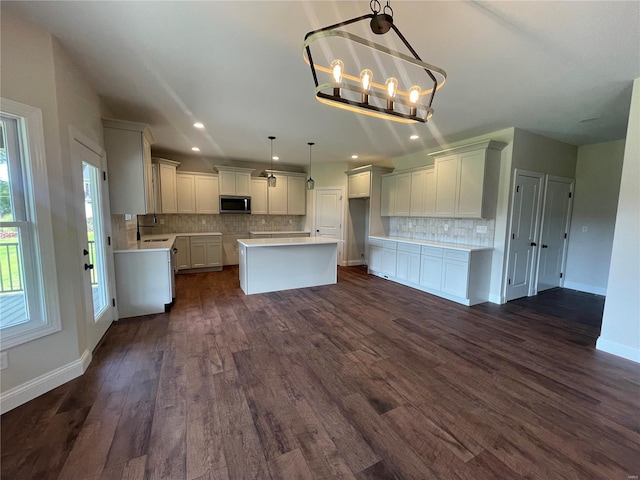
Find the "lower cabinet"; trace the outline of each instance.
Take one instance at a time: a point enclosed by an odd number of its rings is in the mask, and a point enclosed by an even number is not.
[[[419,289],[465,305],[472,305],[488,301],[491,269],[492,250],[463,250],[387,240],[380,238],[369,238],[369,273]]]
[[[222,240],[221,236],[205,235],[193,236],[187,236],[177,237],[175,245],[178,251],[176,255],[177,266],[178,270],[185,270],[205,268],[218,269],[222,269]]]

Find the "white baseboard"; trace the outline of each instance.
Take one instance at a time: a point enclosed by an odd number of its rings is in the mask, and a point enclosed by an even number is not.
[[[505,303],[502,298],[501,295],[490,294],[488,300],[490,302],[496,304],[503,304]]]
[[[604,339],[600,337],[596,343],[596,349],[608,353],[633,361],[640,364],[640,350],[621,344]]]
[[[360,259],[356,260],[348,260],[346,263],[347,266],[355,266],[364,265],[364,261]]]
[[[0,414],[3,414],[57,387],[83,374],[86,370],[92,359],[92,353],[86,349],[79,359],[65,365],[0,394]]]
[[[606,288],[598,287],[590,285],[579,283],[578,282],[564,281],[563,288],[575,290],[588,293],[606,296]]]

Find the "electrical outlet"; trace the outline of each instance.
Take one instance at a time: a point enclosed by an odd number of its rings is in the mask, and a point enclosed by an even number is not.
[[[292,225],[292,219],[289,219],[289,224]]]
[[[206,225],[206,220],[204,219],[202,219],[202,225]]]
[[[164,219],[160,219],[159,222],[162,226],[165,222]]]
[[[582,233],[587,233],[588,231],[588,226],[582,226],[581,229]]]
[[[8,353],[6,352],[1,352],[0,355],[0,370],[4,370],[4,369],[8,368]]]
[[[477,233],[487,233],[487,226],[485,225],[478,225],[476,229]]]
[[[444,224],[443,227],[443,228],[446,233],[449,229],[449,225],[448,224]]]
[[[124,214],[124,217],[125,221],[131,221],[132,217],[132,215],[130,214]]]
[[[413,223],[411,222],[409,222],[408,225],[409,228],[413,228]]]
[[[263,225],[266,223],[265,219],[262,219],[261,221],[261,225],[262,223]]]

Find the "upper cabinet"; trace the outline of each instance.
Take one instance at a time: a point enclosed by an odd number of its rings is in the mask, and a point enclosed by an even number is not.
[[[251,174],[255,169],[231,167],[215,165],[219,175],[219,195],[226,196],[251,196]]]
[[[218,188],[219,182],[218,175],[206,173],[176,172],[177,198],[177,213],[219,214],[219,195]]]
[[[276,187],[267,187],[268,205],[268,213],[282,215],[306,215],[306,174],[293,172],[273,171],[269,171],[263,172],[267,175],[272,172],[276,179]]]
[[[390,174],[382,176],[381,216],[410,216],[411,199],[412,173],[402,173],[400,174]]]
[[[251,179],[251,214],[268,214],[268,193],[267,178],[255,177]]]
[[[156,209],[153,187],[153,179],[151,155],[151,144],[154,143],[154,138],[148,126],[144,124],[117,120],[103,119],[105,150],[106,149],[109,174],[109,195],[112,214],[141,214],[154,213]]]
[[[154,168],[157,169],[157,173],[154,177],[155,205],[155,213],[178,213],[177,202],[176,169],[181,163],[166,159],[153,157],[152,160]]]
[[[500,152],[507,144],[490,140],[478,143],[436,152],[429,154],[434,158],[435,172],[435,216],[463,218],[494,218],[495,216],[500,166]]]
[[[348,198],[365,198],[370,196],[371,171],[365,171],[350,174],[347,171],[348,177]]]

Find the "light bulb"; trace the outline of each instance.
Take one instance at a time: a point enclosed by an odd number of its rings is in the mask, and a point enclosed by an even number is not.
[[[360,77],[362,87],[365,91],[369,91],[371,86],[372,80],[372,71],[368,69],[366,69],[361,72]]]
[[[398,82],[396,78],[392,77],[388,79],[387,79],[385,83],[385,86],[389,97],[392,98],[395,96]]]
[[[342,61],[338,59],[337,59],[332,62],[330,67],[335,84],[336,83],[340,83],[341,81],[344,68],[344,65]]]
[[[409,99],[411,103],[416,104],[419,99],[421,93],[421,89],[419,86],[415,85],[410,88],[409,93]]]

